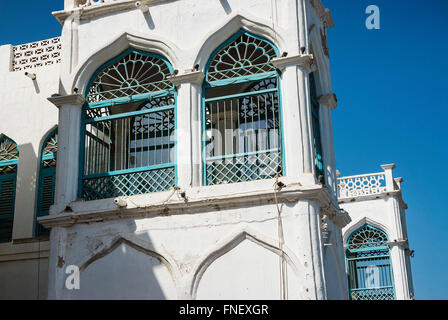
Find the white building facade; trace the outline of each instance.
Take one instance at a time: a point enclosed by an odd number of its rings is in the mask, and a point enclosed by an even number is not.
[[[0,90],[4,98],[0,110],[3,121],[0,130],[0,211],[2,219],[0,253],[0,298],[61,299],[341,299],[356,298],[347,277],[346,250],[347,234],[364,221],[387,232],[394,272],[394,299],[412,299],[409,257],[403,239],[407,239],[404,220],[377,221],[376,216],[363,215],[362,205],[376,206],[363,200],[339,205],[331,120],[331,112],[338,104],[331,88],[326,28],[334,26],[331,16],[319,0],[208,0],[88,1],[65,0],[63,10],[52,13],[62,24],[62,37],[16,47],[0,46]],[[79,288],[67,287],[67,278],[74,265],[80,272]]]

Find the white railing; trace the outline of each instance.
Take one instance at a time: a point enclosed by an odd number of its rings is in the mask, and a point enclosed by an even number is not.
[[[61,62],[61,56],[62,46],[60,37],[19,45],[13,47],[13,54],[12,71],[19,71],[51,65]]]
[[[339,199],[348,198],[371,195],[378,194],[386,192],[386,175],[383,171],[382,173],[378,173],[345,177],[338,178],[338,195]]]

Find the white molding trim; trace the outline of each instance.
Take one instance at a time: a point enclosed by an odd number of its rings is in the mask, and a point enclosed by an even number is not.
[[[313,72],[317,70],[317,67],[314,58],[315,57],[311,54],[298,54],[300,55],[288,56],[290,57],[275,58],[271,60],[271,62],[274,66],[275,67],[281,71],[283,71],[286,67],[295,65],[296,66],[303,68],[309,73]]]
[[[201,85],[205,77],[204,73],[200,71],[190,71],[184,73],[180,75],[172,76],[168,77],[168,80],[176,86],[176,87],[184,83],[189,83]]]
[[[55,105],[55,106],[59,108],[65,105],[68,105],[81,106],[85,103],[85,99],[82,95],[78,94],[73,94],[69,95],[59,96],[53,96],[46,99]]]

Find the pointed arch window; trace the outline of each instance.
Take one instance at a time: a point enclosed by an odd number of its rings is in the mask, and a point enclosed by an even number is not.
[[[322,141],[320,123],[320,107],[318,99],[316,83],[315,74],[311,72],[309,77],[310,87],[311,108],[312,124],[313,133],[314,157],[314,164],[317,177],[321,176],[324,177],[324,165],[323,160]],[[324,179],[321,180],[324,181]]]
[[[127,196],[168,190],[177,184],[177,168],[175,160],[176,92],[174,85],[167,78],[174,72],[169,62],[159,55],[135,50],[129,50],[112,61],[106,64],[95,73],[88,87],[83,116],[81,150],[82,163],[79,196],[86,200],[94,200],[122,196]]]
[[[205,185],[213,185],[273,178],[277,175],[283,175],[282,136],[281,106],[279,76],[277,70],[271,63],[272,59],[279,56],[277,48],[268,41],[244,31],[240,31],[218,48],[211,56],[206,68],[206,80],[204,84],[203,115],[203,179]]]
[[[17,171],[18,167],[19,151],[17,144],[12,140],[5,136],[0,136],[0,243],[5,242],[11,242],[12,237],[16,189]]]
[[[388,237],[383,231],[379,229],[366,224],[354,232],[349,238],[347,242],[347,253],[346,251],[349,279],[350,292],[352,300],[395,300],[395,293],[390,254],[390,250],[388,246]]]
[[[48,215],[49,213],[50,206],[54,204],[55,183],[56,177],[57,152],[58,148],[58,136],[57,129],[54,129],[44,141],[42,148],[41,155],[40,167],[38,185],[37,208],[36,218]],[[35,233],[36,237],[49,235],[49,230],[41,226],[36,220],[35,225]]]

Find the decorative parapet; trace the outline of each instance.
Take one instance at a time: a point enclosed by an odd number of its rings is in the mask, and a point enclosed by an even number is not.
[[[50,65],[61,62],[62,50],[61,37],[57,37],[55,38],[49,39],[36,42],[19,45],[13,47],[13,54],[12,71],[19,71],[37,68]]]
[[[400,191],[402,178],[393,178],[392,170],[395,168],[395,164],[381,165],[384,172],[361,175],[351,176],[338,178],[338,199],[345,199],[375,195],[395,191]]]
[[[378,194],[386,192],[386,181],[384,173],[375,173],[372,174],[353,176],[338,178],[338,197],[339,199],[356,197],[370,195]]]

